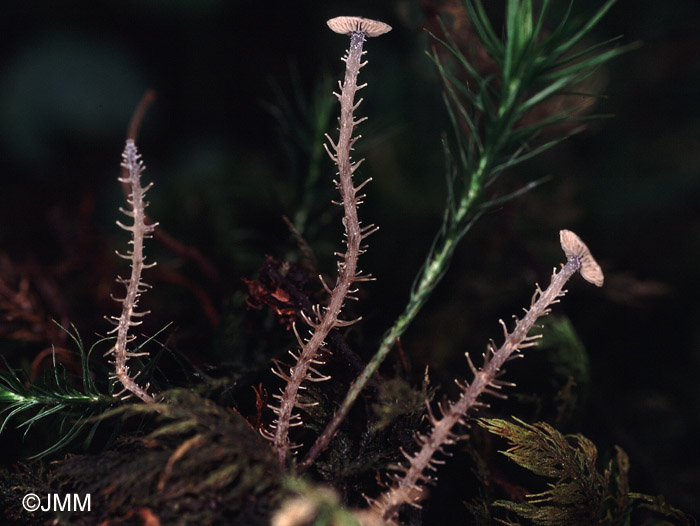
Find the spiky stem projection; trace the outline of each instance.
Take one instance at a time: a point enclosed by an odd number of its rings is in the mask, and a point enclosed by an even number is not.
[[[364,250],[361,241],[378,229],[373,225],[361,226],[356,209],[364,196],[358,193],[369,179],[355,187],[353,183],[353,174],[363,161],[352,162],[350,152],[360,135],[352,137],[356,126],[367,118],[355,119],[354,112],[362,101],[355,102],[355,92],[365,86],[357,86],[357,78],[359,71],[367,62],[361,62],[365,37],[364,31],[354,31],[351,36],[350,48],[342,59],[346,64],[345,78],[340,87],[340,93],[334,93],[340,102],[339,137],[336,144],[327,134],[328,144],[326,150],[338,168],[338,179],[334,181],[341,195],[344,212],[343,222],[347,247],[345,252],[335,254],[341,258],[338,262],[338,274],[336,284],[332,290],[323,282],[324,288],[331,294],[327,307],[314,306],[314,319],[304,316],[306,322],[311,328],[311,338],[303,339],[294,327],[300,349],[299,355],[290,352],[297,362],[290,367],[277,362],[273,372],[285,380],[287,384],[281,394],[275,396],[279,401],[279,406],[271,406],[277,417],[274,422],[274,433],[270,433],[280,464],[284,465],[290,448],[289,428],[301,423],[299,416],[293,413],[294,406],[301,406],[297,399],[299,389],[303,389],[302,381],[323,381],[329,379],[311,365],[324,363],[319,357],[319,350],[325,346],[325,339],[332,328],[350,325],[359,320],[345,321],[338,319],[345,301],[355,291],[350,289],[354,283],[373,279],[368,275],[362,275],[357,266],[358,257]]]
[[[471,383],[455,381],[462,391],[459,399],[448,403],[446,407],[439,405],[439,415],[434,414],[428,402],[426,406],[432,429],[427,435],[418,434],[417,441],[420,447],[415,454],[403,453],[410,464],[398,467],[399,473],[391,475],[392,483],[388,490],[370,503],[373,509],[383,520],[394,523],[403,504],[418,506],[424,495],[423,486],[435,480],[427,471],[434,471],[442,461],[435,458],[437,452],[465,437],[452,430],[458,424],[466,424],[471,412],[486,404],[480,401],[481,395],[488,394],[503,398],[502,387],[515,385],[498,379],[504,373],[503,366],[508,360],[522,355],[516,353],[525,348],[537,345],[540,334],[528,335],[537,319],[549,313],[551,305],[558,302],[565,295],[564,285],[582,266],[582,256],[567,253],[568,260],[559,272],[554,271],[549,287],[543,292],[538,285],[524,318],[517,320],[514,330],[509,332],[505,323],[501,319],[505,342],[497,350],[493,341],[489,342],[482,367],[476,367],[467,352],[466,356],[474,378]],[[574,234],[568,231],[562,231],[561,236],[564,245],[564,233]]]
[[[145,187],[141,186],[140,177],[145,168],[133,139],[127,139],[121,165],[125,170],[125,174],[118,179],[121,183],[128,184],[130,191],[127,200],[129,210],[120,208],[120,212],[133,219],[133,225],[126,225],[117,220],[118,227],[131,233],[130,250],[125,254],[116,253],[121,257],[130,261],[132,275],[127,279],[118,276],[117,282],[125,286],[126,294],[124,298],[113,298],[122,304],[122,311],[119,317],[112,316],[107,319],[117,326],[109,333],[116,333],[116,344],[106,353],[113,356],[113,364],[115,368],[114,377],[125,387],[119,394],[129,391],[148,404],[156,401],[147,391],[149,384],[143,388],[134,381],[138,375],[131,376],[127,362],[130,357],[148,355],[144,352],[133,352],[128,350],[128,344],[134,341],[135,336],[129,334],[130,327],[139,325],[143,322],[134,319],[147,315],[150,311],[136,312],[141,294],[150,286],[142,281],[142,270],[156,265],[156,263],[145,264],[144,239],[149,238],[158,223],[146,224],[145,208],[149,204],[143,200],[146,193],[154,183],[150,183]]]

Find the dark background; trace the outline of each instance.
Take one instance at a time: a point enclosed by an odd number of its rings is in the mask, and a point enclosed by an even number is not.
[[[13,2],[4,6],[0,24],[0,252],[4,284],[18,289],[24,282],[44,318],[75,324],[87,340],[108,328],[101,316],[118,311],[109,297],[115,275],[126,270],[112,252],[127,240],[114,225],[122,195],[116,177],[127,124],[144,91],[154,88],[158,97],[145,117],[138,144],[148,167],[145,179],[155,181],[149,212],[174,238],[204,254],[220,273],[216,280],[156,243],[148,246],[161,268],[149,278],[155,292],[143,301],[154,310],[142,331],[153,332],[172,320],[170,343],[199,365],[232,362],[264,363],[278,350],[262,349],[244,335],[244,278],[254,278],[265,254],[292,258],[296,247],[281,217],[293,217],[302,199],[307,157],[294,141],[308,129],[308,113],[292,102],[296,117],[281,117],[280,92],[293,102],[296,88],[308,101],[319,79],[340,79],[345,39],[328,31],[324,20],[342,14],[356,14],[389,22],[395,30],[366,44],[368,62],[361,79],[368,82],[361,113],[369,116],[357,153],[368,158],[360,173],[375,178],[360,216],[381,226],[361,264],[379,280],[364,286],[359,310],[366,320],[359,354],[368,359],[381,335],[404,304],[413,278],[440,222],[445,189],[440,133],[449,128],[435,72],[424,52],[430,41],[421,28],[441,4],[409,0],[353,2],[352,10],[340,2],[140,1],[112,2]],[[498,318],[507,318],[528,304],[535,280],[546,284],[551,268],[561,261],[557,231],[570,227],[586,241],[606,272],[606,285],[600,291],[577,279],[557,312],[568,314],[590,354],[593,389],[574,428],[595,440],[604,459],[617,443],[631,455],[631,490],[664,495],[675,505],[698,516],[700,488],[697,441],[700,430],[700,314],[698,266],[700,254],[700,4],[695,0],[641,2],[619,1],[592,34],[598,41],[623,34],[622,43],[641,42],[641,47],[617,59],[598,73],[604,97],[594,111],[614,115],[504,176],[512,188],[547,175],[550,180],[529,194],[482,218],[464,240],[444,281],[402,343],[415,371],[430,363],[435,379],[447,386],[451,374],[467,375],[464,350],[480,351],[490,337],[499,338]],[[323,175],[304,235],[319,256],[321,270],[331,272],[340,237],[339,215],[327,203],[333,196],[331,163],[323,158]],[[27,368],[46,345],[41,334],[29,347],[6,332],[3,353],[14,365]],[[536,376],[524,359],[515,374]],[[575,11],[594,9],[590,2],[576,2]],[[205,313],[205,296],[218,318]]]

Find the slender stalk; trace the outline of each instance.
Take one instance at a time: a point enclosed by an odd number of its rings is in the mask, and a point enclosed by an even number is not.
[[[144,316],[149,312],[136,312],[141,294],[149,287],[141,278],[142,270],[153,266],[157,263],[146,264],[143,251],[145,238],[150,237],[157,224],[146,224],[145,209],[147,205],[144,196],[153,183],[142,188],[140,178],[144,166],[133,139],[128,139],[122,156],[123,160],[122,164],[127,173],[118,180],[128,185],[130,190],[127,200],[131,210],[119,209],[123,214],[133,219],[133,225],[125,225],[117,221],[119,227],[131,233],[131,248],[125,256],[117,252],[120,257],[130,260],[131,274],[129,279],[118,277],[117,281],[125,286],[126,294],[124,298],[114,298],[122,304],[121,316],[107,318],[117,326],[110,333],[117,333],[115,345],[105,354],[112,354],[115,371],[114,377],[125,387],[122,393],[127,390],[147,403],[154,403],[155,399],[147,392],[148,383],[144,389],[136,383],[135,379],[138,374],[131,377],[127,363],[128,358],[148,354],[127,351],[128,344],[134,340],[135,336],[129,334],[130,327],[143,323],[134,319]]]
[[[312,329],[312,336],[307,341],[297,335],[301,353],[297,356],[295,365],[288,368],[279,363],[273,371],[287,382],[281,395],[275,395],[280,402],[279,406],[271,406],[277,417],[274,423],[274,434],[270,434],[280,464],[284,465],[291,445],[288,436],[290,427],[301,424],[298,415],[292,415],[293,407],[301,405],[297,401],[297,395],[303,381],[322,381],[331,378],[320,373],[311,365],[324,363],[319,358],[320,349],[325,346],[325,339],[333,328],[352,324],[359,320],[343,321],[338,318],[353,283],[373,279],[369,276],[363,276],[357,267],[357,259],[362,252],[361,241],[375,231],[374,225],[362,227],[358,218],[357,209],[362,197],[358,192],[364,183],[354,187],[352,176],[363,160],[352,162],[350,152],[359,136],[353,137],[355,126],[367,118],[355,120],[354,112],[362,101],[355,103],[355,92],[365,86],[357,86],[357,76],[362,66],[363,44],[365,40],[365,31],[352,31],[349,50],[343,60],[346,64],[346,70],[340,93],[335,94],[340,101],[339,136],[336,144],[327,136],[330,145],[326,149],[338,168],[338,179],[336,185],[341,195],[344,212],[343,222],[345,229],[347,250],[337,254],[342,257],[338,264],[338,275],[335,287],[330,292],[329,306],[322,308],[318,306],[314,307],[315,320],[305,319]]]
[[[490,394],[501,397],[500,388],[514,384],[498,380],[499,376],[503,374],[503,365],[519,350],[536,345],[540,335],[527,336],[538,318],[549,313],[551,304],[556,303],[565,293],[563,286],[581,267],[580,257],[571,257],[559,272],[554,271],[549,287],[544,291],[537,287],[530,307],[524,317],[518,321],[513,331],[509,333],[504,322],[500,321],[503,328],[505,340],[502,346],[496,350],[493,343],[489,344],[487,352],[484,356],[484,365],[480,368],[475,367],[468,354],[466,355],[474,377],[472,384],[456,382],[462,390],[460,398],[444,407],[440,406],[440,416],[434,415],[427,401],[426,404],[432,429],[428,435],[418,435],[417,440],[421,448],[414,454],[403,453],[410,464],[406,467],[400,467],[401,474],[392,477],[393,485],[377,499],[371,503],[373,509],[382,520],[394,523],[403,504],[417,505],[424,497],[423,486],[435,479],[425,471],[435,471],[436,465],[442,462],[435,458],[436,453],[463,437],[455,433],[453,429],[458,423],[465,424],[469,417],[468,412],[484,405],[479,399],[484,394]]]

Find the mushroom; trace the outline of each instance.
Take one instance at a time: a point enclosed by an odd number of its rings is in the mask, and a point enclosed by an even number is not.
[[[560,230],[560,244],[568,260],[577,259],[581,263],[580,272],[582,277],[587,281],[599,287],[603,286],[604,276],[601,268],[595,260],[586,244],[576,234],[569,230]]]
[[[375,37],[389,32],[392,28],[387,24],[376,20],[368,19],[363,17],[349,16],[339,16],[326,21],[329,28],[335,32],[341,34],[350,35],[355,32],[361,32],[368,37]]]

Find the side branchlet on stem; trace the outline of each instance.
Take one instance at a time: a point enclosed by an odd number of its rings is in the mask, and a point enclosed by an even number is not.
[[[360,136],[355,134],[355,127],[367,118],[356,119],[354,113],[363,100],[355,101],[355,93],[366,85],[357,86],[357,78],[360,70],[367,62],[362,62],[363,46],[366,37],[377,36],[391,30],[390,26],[379,22],[358,17],[338,17],[328,21],[329,27],[336,32],[350,35],[351,40],[349,49],[343,59],[346,65],[344,81],[340,84],[340,93],[334,93],[340,102],[339,135],[336,143],[327,135],[326,150],[338,169],[338,178],[334,181],[342,199],[337,204],[343,207],[346,251],[335,253],[340,258],[337,264],[338,273],[335,285],[332,289],[321,279],[323,287],[331,295],[327,306],[315,305],[312,316],[302,315],[310,329],[308,338],[301,337],[295,325],[294,330],[300,350],[296,353],[289,351],[295,362],[292,367],[277,361],[272,371],[287,382],[280,394],[274,395],[279,402],[270,406],[276,415],[271,432],[263,432],[272,441],[280,464],[284,465],[292,445],[289,438],[289,428],[301,424],[299,415],[293,413],[294,407],[303,407],[296,397],[304,381],[317,382],[330,379],[314,367],[324,363],[320,354],[324,347],[326,338],[332,329],[350,325],[359,320],[341,320],[339,317],[345,302],[357,290],[352,288],[358,282],[372,280],[371,276],[362,274],[357,265],[359,255],[364,252],[363,240],[378,229],[373,225],[362,226],[358,217],[357,209],[364,196],[360,191],[370,179],[355,186],[353,176],[363,160],[351,161],[351,150]]]
[[[144,240],[151,237],[157,223],[147,224],[145,210],[148,204],[144,199],[146,193],[154,183],[142,187],[140,177],[145,168],[133,139],[127,139],[121,166],[125,169],[119,181],[129,186],[130,193],[127,198],[129,209],[120,208],[120,212],[134,221],[128,226],[117,220],[117,226],[131,233],[130,248],[126,254],[116,253],[121,257],[130,261],[131,273],[129,278],[118,277],[117,282],[125,286],[126,292],[124,298],[113,298],[122,304],[122,311],[120,317],[112,316],[107,319],[116,326],[109,334],[116,333],[116,343],[105,355],[112,355],[112,363],[115,367],[114,376],[122,385],[123,389],[117,396],[128,391],[147,403],[155,402],[154,397],[147,392],[149,385],[142,387],[135,381],[138,374],[131,376],[127,364],[128,358],[147,355],[149,353],[129,351],[127,346],[135,340],[135,336],[129,334],[130,328],[141,324],[140,318],[147,315],[149,311],[137,312],[140,295],[151,286],[142,281],[142,270],[155,266],[156,262],[145,264]]]
[[[462,392],[458,399],[445,405],[439,404],[436,413],[426,400],[428,416],[432,429],[428,434],[417,434],[418,451],[414,453],[403,452],[409,465],[397,467],[398,473],[390,475],[391,483],[388,490],[370,503],[375,512],[385,521],[395,524],[401,506],[407,504],[419,507],[424,495],[423,486],[434,481],[435,477],[430,472],[435,472],[439,464],[444,463],[435,455],[466,436],[453,429],[459,424],[466,425],[473,412],[486,405],[481,399],[484,394],[505,398],[501,388],[515,384],[499,379],[504,373],[503,365],[509,360],[522,356],[520,350],[537,345],[540,334],[529,335],[537,319],[550,313],[551,305],[559,302],[566,292],[563,287],[576,271],[581,271],[583,278],[602,287],[603,274],[587,247],[576,234],[568,230],[561,230],[559,239],[568,260],[558,272],[554,270],[550,284],[544,291],[537,286],[529,308],[522,319],[517,319],[514,329],[510,332],[505,323],[500,319],[505,341],[498,349],[493,340],[488,344],[481,367],[476,367],[467,352],[466,357],[474,378],[471,383],[455,381]],[[591,272],[584,274],[584,268]]]

